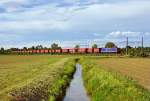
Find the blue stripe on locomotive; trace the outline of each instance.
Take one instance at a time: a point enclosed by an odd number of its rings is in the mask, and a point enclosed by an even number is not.
[[[101,48],[101,53],[117,53],[118,52],[118,48]]]

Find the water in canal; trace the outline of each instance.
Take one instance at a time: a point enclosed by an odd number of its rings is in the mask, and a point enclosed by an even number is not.
[[[75,72],[73,80],[72,80],[69,88],[67,89],[66,96],[65,96],[63,101],[90,101],[90,100],[87,94],[86,95],[86,91],[84,87],[82,76],[82,68],[80,64],[76,64],[76,72]]]

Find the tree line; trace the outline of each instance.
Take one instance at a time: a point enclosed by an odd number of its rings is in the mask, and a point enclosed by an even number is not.
[[[134,47],[128,46],[124,48],[120,48],[120,54],[124,55],[128,55],[132,57],[140,56],[145,57],[149,55],[150,53],[150,47]],[[13,52],[11,51],[24,50],[35,50],[50,49],[61,49],[63,48],[56,43],[54,43],[50,45],[52,46],[50,47],[45,47],[41,45],[34,46],[27,48],[29,47],[24,47],[20,49],[18,48],[12,48],[8,49],[0,48],[0,54],[7,54]],[[107,42],[105,45],[105,48],[118,48],[118,47],[115,43],[111,42]],[[98,48],[98,45],[97,44],[93,44],[91,48]],[[80,45],[75,45],[74,49],[75,48],[80,48]]]

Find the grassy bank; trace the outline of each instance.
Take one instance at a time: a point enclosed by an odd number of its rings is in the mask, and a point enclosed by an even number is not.
[[[75,71],[75,64],[74,60],[71,60],[67,62],[66,63],[64,66],[65,67],[63,71],[55,81],[49,91],[49,96],[50,94],[49,99],[49,101],[56,101],[60,98],[58,97],[64,95],[65,92],[64,92],[67,86],[69,85],[70,81],[72,78]]]
[[[61,56],[43,56],[45,55],[39,56],[17,56],[13,55],[15,56],[2,56],[3,58],[4,59],[0,58],[0,89],[1,87],[0,94],[0,101],[27,101],[55,101],[57,97],[61,92],[63,89],[69,82],[75,69],[74,66],[74,61],[70,60],[70,58]]]
[[[104,69],[97,63],[91,58],[85,58],[81,60],[81,62],[83,66],[83,76],[85,84],[86,87],[88,92],[91,97],[91,101],[150,101],[150,92],[147,90],[138,85],[136,81],[131,79],[131,78],[123,76],[122,74],[109,71],[108,71]]]

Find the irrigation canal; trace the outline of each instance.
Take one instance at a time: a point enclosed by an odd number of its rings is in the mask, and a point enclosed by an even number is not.
[[[84,87],[82,76],[82,66],[80,64],[76,64],[76,71],[74,75],[73,80],[72,80],[70,85],[66,92],[66,94],[63,100],[64,101],[90,101],[90,100],[87,94],[86,95],[86,91]]]

